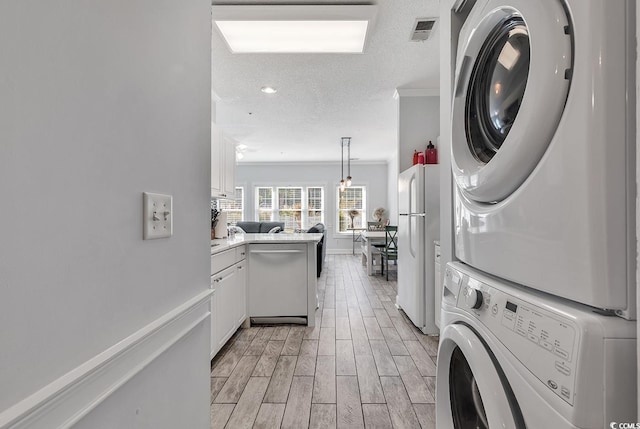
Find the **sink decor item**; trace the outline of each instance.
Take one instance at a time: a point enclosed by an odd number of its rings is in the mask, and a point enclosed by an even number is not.
[[[351,220],[351,228],[353,228],[355,227],[354,222],[354,218],[358,216],[359,214],[360,213],[356,210],[350,210],[348,213],[349,216]]]

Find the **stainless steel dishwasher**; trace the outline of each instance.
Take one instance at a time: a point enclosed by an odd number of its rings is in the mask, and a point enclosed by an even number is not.
[[[250,244],[249,251],[249,314],[252,323],[275,323],[279,322],[290,323],[307,323],[308,263],[307,244]]]

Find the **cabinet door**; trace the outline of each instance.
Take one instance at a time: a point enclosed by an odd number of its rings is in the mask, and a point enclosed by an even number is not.
[[[215,356],[219,349],[219,341],[218,324],[216,318],[218,314],[216,289],[213,289],[213,293],[210,300],[211,326],[211,349],[210,356],[211,360]]]
[[[218,347],[221,348],[233,334],[237,328],[236,319],[236,305],[233,304],[236,302],[236,287],[237,271],[234,265],[214,275],[214,286],[216,290],[217,298],[217,315],[216,319],[217,325],[217,329],[219,333],[218,340]]]
[[[224,166],[224,176],[222,185],[224,194],[228,197],[232,197],[235,192],[235,178],[236,156],[236,146],[234,141],[227,137],[224,137],[224,148],[225,152],[224,159],[225,157]]]
[[[223,177],[224,156],[222,136],[221,130],[214,124],[212,124],[211,133],[211,196],[219,196],[223,191],[222,181],[224,176]]]
[[[440,262],[435,262],[434,276],[435,276],[434,290],[435,298],[435,323],[438,328],[441,328],[440,324],[441,310],[442,293],[443,293],[441,272],[440,271]]]
[[[245,320],[247,316],[247,277],[246,262],[242,261],[236,265],[237,273],[236,287],[237,305],[236,316],[237,314],[237,326],[240,326]]]

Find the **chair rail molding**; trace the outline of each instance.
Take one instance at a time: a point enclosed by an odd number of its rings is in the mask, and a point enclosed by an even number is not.
[[[188,335],[210,317],[209,302],[212,290],[205,290],[64,375],[16,404],[0,413],[0,429],[68,428],[79,421],[180,340]]]

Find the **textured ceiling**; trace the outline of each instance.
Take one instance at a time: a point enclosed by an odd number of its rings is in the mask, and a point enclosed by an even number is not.
[[[247,145],[242,162],[340,161],[340,136],[351,136],[351,156],[362,161],[387,160],[395,153],[397,134],[397,110],[393,95],[396,88],[437,88],[439,83],[439,27],[437,23],[428,42],[409,42],[411,30],[416,18],[437,17],[439,0],[379,0],[376,20],[370,32],[364,54],[231,54],[214,26],[212,42],[212,75],[217,124],[240,144]],[[291,2],[269,0],[261,2],[253,0],[249,2],[222,2],[213,4],[291,4]],[[278,92],[272,96],[259,91],[266,85],[276,87]],[[316,1],[296,1],[296,4],[338,4],[342,2]]]

